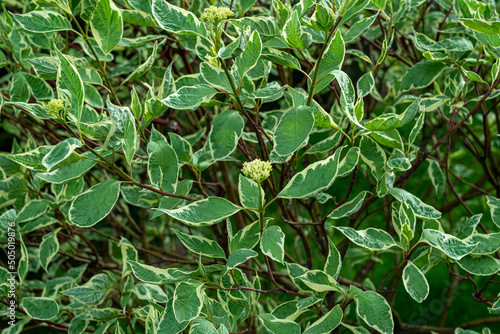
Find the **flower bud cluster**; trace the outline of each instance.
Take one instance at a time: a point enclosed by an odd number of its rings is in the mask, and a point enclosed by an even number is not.
[[[243,174],[258,183],[262,182],[270,176],[272,169],[271,163],[268,161],[261,161],[259,158],[250,162],[244,162],[242,170]]]
[[[226,19],[234,15],[233,14],[233,13],[229,8],[225,7],[221,7],[211,6],[207,8],[206,8],[203,13],[200,19],[202,22],[206,22],[214,24],[214,25],[222,20]]]

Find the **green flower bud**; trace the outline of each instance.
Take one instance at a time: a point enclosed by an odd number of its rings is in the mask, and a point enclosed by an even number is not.
[[[211,6],[207,8],[206,8],[200,18],[201,21],[211,23],[215,25],[222,20],[226,19],[234,15],[233,14],[233,13],[229,8],[225,7],[221,7]]]
[[[250,162],[244,162],[242,170],[243,174],[258,183],[262,182],[269,177],[272,170],[271,162],[267,161],[261,161],[259,158]]]
[[[46,109],[48,114],[55,119],[60,119],[64,118],[64,109],[65,109],[64,105],[64,101],[60,99],[51,99],[46,105]]]

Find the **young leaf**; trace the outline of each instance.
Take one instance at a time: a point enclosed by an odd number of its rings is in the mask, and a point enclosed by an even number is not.
[[[261,250],[263,254],[269,257],[278,262],[283,263],[284,255],[284,248],[285,236],[280,227],[276,225],[267,227],[262,234],[261,245]]]
[[[176,230],[173,230],[177,236],[186,248],[193,252],[197,254],[201,254],[209,257],[218,258],[226,258],[224,251],[215,241],[209,239],[194,235],[189,235]]]
[[[175,210],[170,210],[159,208],[157,210],[162,211],[173,218],[183,222],[188,225],[193,226],[205,226],[212,225],[228,217],[241,210],[241,208],[235,205],[226,199],[218,197],[209,197],[209,198],[195,202]]]
[[[310,33],[304,32],[301,26],[298,14],[296,10],[294,10],[291,16],[285,24],[283,31],[283,36],[285,41],[290,47],[300,49],[304,49],[308,48],[312,41],[312,37]]]
[[[112,179],[103,181],[95,185],[88,190],[80,194],[71,204],[69,211],[69,221],[76,226],[84,228],[93,226],[107,216],[113,208],[119,196],[120,190],[120,182]],[[94,208],[91,210],[88,208]]]
[[[69,107],[69,113],[73,115],[78,125],[81,119],[84,103],[85,95],[83,82],[74,65],[56,48],[56,52],[58,56],[60,65],[57,74],[57,82],[58,88],[68,91],[71,95],[71,103]]]
[[[90,26],[95,39],[102,51],[106,54],[110,53],[118,44],[123,34],[123,21],[121,13],[115,5],[113,1],[109,0],[100,0],[96,7],[90,20]]]
[[[446,180],[444,174],[439,166],[438,162],[434,160],[427,160],[429,161],[428,172],[429,176],[434,187],[435,193],[438,198],[439,198],[443,195],[445,187]]]
[[[257,31],[254,31],[247,42],[244,51],[236,59],[235,66],[236,64],[236,70],[240,78],[243,78],[246,73],[250,70],[255,67],[262,51],[262,44],[261,39]]]
[[[238,191],[241,205],[244,207],[258,209],[260,205],[259,202],[259,188],[263,195],[264,193],[260,186],[254,181],[240,174],[239,176]],[[264,198],[264,196],[261,197]]]
[[[419,268],[410,261],[409,260],[403,271],[403,275],[402,277],[405,288],[408,293],[413,299],[419,303],[426,299],[429,293],[429,285],[426,278]]]

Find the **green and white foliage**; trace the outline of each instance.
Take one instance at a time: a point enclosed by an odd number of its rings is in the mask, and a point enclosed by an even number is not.
[[[499,333],[500,169],[499,119],[500,81],[500,26],[498,1],[453,0],[247,0],[4,0],[0,14],[0,252],[0,296],[5,308],[1,313],[8,321],[10,301],[17,301],[16,324],[0,327],[1,334],[32,332],[175,334],[285,333],[291,334],[435,332],[440,333]]]

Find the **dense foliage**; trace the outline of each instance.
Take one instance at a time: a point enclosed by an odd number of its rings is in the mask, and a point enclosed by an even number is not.
[[[0,16],[0,107],[0,161],[1,316],[9,321],[1,333],[60,333],[246,333],[303,334],[338,333],[500,333],[500,259],[500,88],[500,24],[496,2],[473,0],[229,0],[217,2],[201,0],[3,0]],[[9,318],[11,304],[16,319]]]

